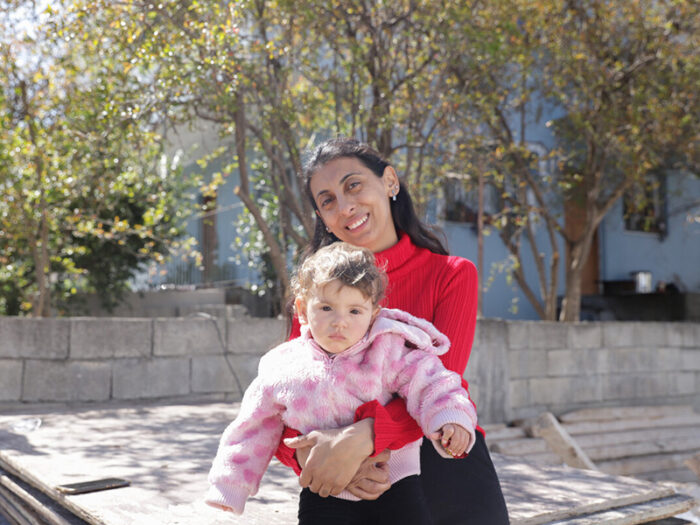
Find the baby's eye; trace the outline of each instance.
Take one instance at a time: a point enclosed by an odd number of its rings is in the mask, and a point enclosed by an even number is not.
[[[352,309],[351,308],[350,313],[354,315],[358,315],[362,313],[361,312],[359,309]]]
[[[331,307],[327,305],[325,305],[321,307],[321,310],[324,311],[331,311]]]

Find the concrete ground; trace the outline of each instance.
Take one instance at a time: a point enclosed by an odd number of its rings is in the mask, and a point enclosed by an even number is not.
[[[64,407],[59,405],[21,407],[13,414],[0,415],[0,466],[20,474],[66,506],[78,516],[94,525],[192,525],[276,525],[296,523],[298,480],[291,470],[273,461],[264,477],[258,495],[249,499],[244,516],[235,516],[207,506],[201,501],[207,487],[206,476],[223,429],[236,416],[237,404],[217,403],[198,403],[164,404],[136,402],[122,405],[107,404]],[[659,484],[566,467],[542,467],[512,458],[494,455],[513,525],[529,523],[579,523],[579,518],[605,514],[610,509],[633,513],[646,504],[644,512],[666,512],[666,517],[687,510],[693,503],[687,498],[675,496],[673,489]],[[122,477],[132,482],[129,487],[75,496],[64,496],[55,489],[56,485],[106,477]]]

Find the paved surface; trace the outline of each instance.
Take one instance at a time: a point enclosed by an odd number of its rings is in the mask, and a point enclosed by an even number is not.
[[[90,523],[104,525],[192,525],[271,525],[296,523],[298,482],[292,471],[274,461],[264,478],[258,495],[250,499],[243,516],[235,516],[206,506],[201,499],[207,487],[206,476],[222,431],[236,414],[237,404],[214,403],[168,405],[144,404],[73,407],[33,407],[29,412],[0,416],[0,465],[20,473]],[[494,454],[513,524],[570,523],[569,519],[617,506],[627,506],[672,497],[673,489],[644,481],[564,467],[542,467]],[[131,481],[130,487],[76,496],[63,496],[54,489],[58,484],[120,476]]]

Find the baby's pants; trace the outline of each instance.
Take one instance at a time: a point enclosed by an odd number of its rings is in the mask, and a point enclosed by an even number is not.
[[[323,498],[312,492],[307,488],[301,491],[298,516],[300,525],[429,525],[433,523],[429,513],[427,502],[424,495],[421,481],[418,476],[414,475],[401,479],[375,501],[350,501],[331,497]]]

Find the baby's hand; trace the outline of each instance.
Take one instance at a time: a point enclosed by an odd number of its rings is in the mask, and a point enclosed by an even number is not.
[[[453,457],[459,457],[465,452],[470,442],[470,434],[461,426],[457,424],[444,424],[438,432],[440,443],[446,452]]]

